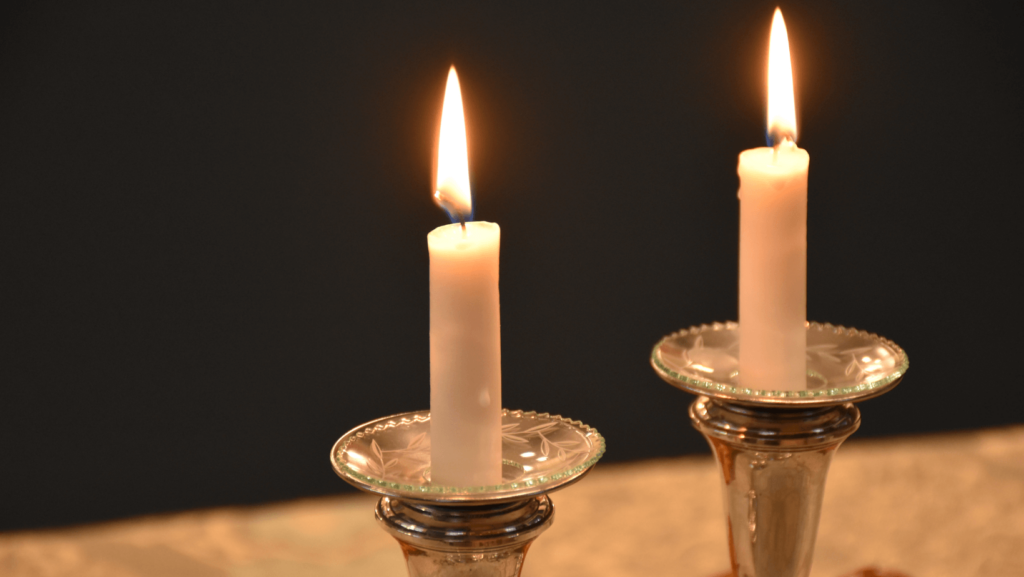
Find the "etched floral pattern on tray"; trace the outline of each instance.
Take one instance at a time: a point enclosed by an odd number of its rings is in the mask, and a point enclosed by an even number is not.
[[[742,383],[738,358],[738,323],[726,322],[689,328],[664,338],[652,350],[651,361],[656,371],[666,380],[683,388],[710,395],[752,400],[789,399],[804,400],[810,403],[870,395],[872,391],[886,386],[900,379],[910,365],[906,353],[894,343],[879,336],[852,328],[812,322],[807,324],[807,388],[799,391],[775,391],[752,388]]]
[[[474,487],[448,487],[435,485],[430,482],[430,457],[429,412],[408,413],[377,420],[350,432],[340,439],[332,452],[332,464],[340,476],[361,488],[382,493],[436,499],[438,495],[448,496],[455,500],[461,495],[496,498],[564,484],[585,472],[604,454],[605,440],[595,429],[579,422],[543,413],[505,410],[502,414],[503,466],[503,483],[499,485]]]

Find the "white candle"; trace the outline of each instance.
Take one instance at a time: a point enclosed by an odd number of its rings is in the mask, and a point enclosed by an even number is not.
[[[792,74],[787,35],[781,13],[777,8],[773,21],[770,43],[768,73],[768,130],[776,147],[747,150],[740,154],[738,162],[740,210],[739,329],[739,379],[744,387],[761,390],[798,390],[806,388],[806,230],[808,153],[795,145],[796,129]]]
[[[465,487],[501,484],[501,366],[499,293],[498,289],[500,230],[497,224],[485,222],[466,222],[438,227],[427,236],[430,259],[431,482],[439,485]],[[453,66],[449,72],[441,123],[435,197],[440,205],[461,221],[472,214],[464,117],[457,75]]]

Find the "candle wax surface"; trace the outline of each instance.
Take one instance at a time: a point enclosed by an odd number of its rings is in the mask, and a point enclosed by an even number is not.
[[[499,293],[498,289],[500,226],[487,222],[467,222],[465,234],[458,223],[435,228],[427,237],[430,256],[431,458],[431,483],[438,485],[465,487],[501,484],[501,370]]]
[[[740,211],[739,330],[739,381],[746,387],[759,390],[800,390],[806,388],[806,234],[808,153],[789,142],[781,144],[777,152],[770,147],[747,150],[740,154],[738,162]]]

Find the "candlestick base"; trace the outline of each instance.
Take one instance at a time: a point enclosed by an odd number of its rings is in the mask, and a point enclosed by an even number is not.
[[[363,490],[382,495],[376,509],[376,518],[385,530],[399,541],[406,559],[410,577],[439,577],[461,575],[518,577],[530,543],[552,523],[554,508],[547,493],[580,480],[605,452],[605,439],[592,427],[557,416],[504,409],[503,414],[503,476],[501,485],[469,487],[452,487],[433,484],[430,479],[429,411],[406,413],[378,419],[351,430],[338,440],[331,451],[332,467],[341,478]]]
[[[659,341],[652,352],[651,363],[660,377],[678,388],[699,395],[689,412],[692,423],[707,439],[722,471],[733,576],[738,577],[806,577],[810,570],[827,472],[833,455],[841,443],[859,427],[860,413],[852,403],[876,396],[896,387],[909,365],[906,353],[893,342],[863,331],[826,324],[808,323],[807,389],[798,391],[761,390],[751,383],[742,383],[737,360],[738,324],[718,323],[682,330]]]

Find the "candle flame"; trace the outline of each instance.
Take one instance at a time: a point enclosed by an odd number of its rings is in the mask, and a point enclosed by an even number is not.
[[[787,139],[795,142],[797,133],[792,67],[787,33],[781,10],[776,8],[773,19],[769,47],[768,72],[767,125],[769,145],[777,146]]]
[[[468,157],[465,122],[461,92],[455,66],[449,70],[442,111],[438,146],[436,179],[434,197],[439,206],[446,210],[453,221],[471,220],[472,214],[471,191],[469,181]]]

